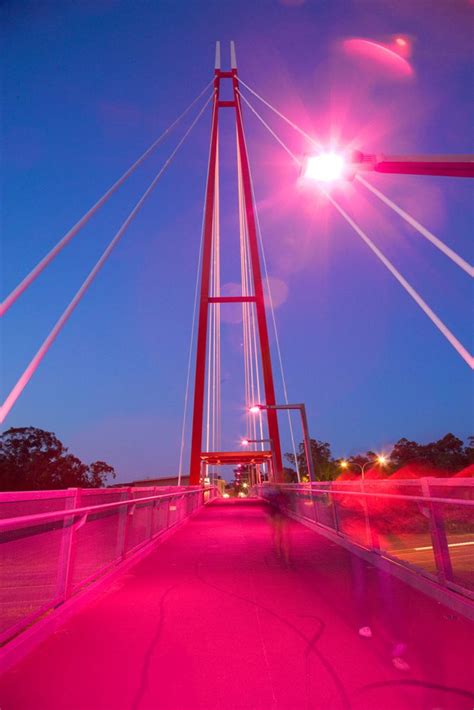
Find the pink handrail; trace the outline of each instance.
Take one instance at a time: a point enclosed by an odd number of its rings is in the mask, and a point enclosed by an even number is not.
[[[474,506],[474,500],[467,500],[456,498],[445,498],[397,494],[377,493],[371,493],[363,491],[350,491],[330,488],[326,489],[319,489],[312,486],[307,488],[298,486],[294,487],[290,484],[284,484],[280,487],[296,492],[303,492],[307,494],[313,492],[325,494],[330,494],[351,495],[369,497],[394,499],[407,501],[411,501],[447,504],[451,505],[456,504],[470,506]]]
[[[134,498],[110,503],[71,509],[62,510],[17,517],[7,518],[0,520],[0,533],[7,530],[14,529],[18,527],[28,527],[35,523],[39,524],[67,517],[87,516],[91,512],[95,513],[124,506],[134,506],[138,504],[159,500],[169,499],[214,490],[215,486],[209,486],[186,491],[182,491],[140,498]]]

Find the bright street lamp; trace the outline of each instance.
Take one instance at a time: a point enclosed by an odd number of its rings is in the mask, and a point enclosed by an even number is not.
[[[332,152],[327,152],[307,157],[303,170],[303,177],[307,179],[322,182],[332,182],[341,179],[345,177],[344,173],[346,164],[343,155]]]
[[[474,155],[470,154],[448,155],[401,155],[367,154],[357,150],[344,150],[340,152],[326,151],[306,156],[301,173],[303,178],[318,182],[333,182],[339,180],[352,180],[357,173],[374,171],[383,173],[424,175],[458,177],[474,177]],[[404,42],[403,38],[398,38],[397,43]]]
[[[382,454],[383,455],[378,455],[375,459],[371,459],[362,465],[356,462],[350,463],[346,460],[342,460],[339,465],[344,469],[348,469],[354,466],[358,467],[360,469],[363,482],[365,479],[365,470],[368,465],[372,465],[376,463],[382,466],[388,465],[389,461],[388,457]]]
[[[310,482],[314,482],[315,478],[314,465],[311,453],[311,449],[308,425],[305,405],[303,402],[298,404],[271,405],[257,404],[252,405],[249,409],[250,412],[255,414],[262,410],[299,410],[301,418],[305,453],[308,467],[308,473]]]

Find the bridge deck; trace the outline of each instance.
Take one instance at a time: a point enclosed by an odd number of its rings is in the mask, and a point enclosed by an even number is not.
[[[221,502],[208,506],[28,656],[5,676],[0,686],[2,710],[169,710],[365,709],[450,708],[471,710],[474,705],[470,678],[469,643],[472,639],[472,626],[426,596],[385,575],[333,543],[295,522],[289,524],[291,563],[281,560],[273,547],[271,529],[263,504],[251,501]],[[410,670],[396,670],[392,663],[392,645],[404,641]],[[360,638],[358,627],[371,624],[373,638]]]

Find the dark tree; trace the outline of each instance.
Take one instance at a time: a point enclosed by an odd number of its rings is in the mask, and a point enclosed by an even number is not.
[[[474,436],[469,436],[468,439],[468,444],[465,446],[464,451],[467,463],[466,465],[474,464]]]
[[[87,465],[68,452],[68,450],[54,434],[34,427],[11,428],[0,436],[0,491],[61,489],[71,487],[103,487],[109,475],[115,479],[115,470],[102,460]]]
[[[321,442],[314,439],[310,439],[310,444],[316,478],[319,480],[333,480],[339,473],[336,461],[332,457],[330,444],[326,442]],[[296,456],[300,473],[301,480],[308,480],[308,470],[303,441],[298,446],[298,452]],[[285,457],[296,469],[296,463],[294,454],[286,452]]]
[[[450,433],[438,440],[424,445],[402,438],[395,445],[390,455],[390,459],[396,469],[410,463],[424,463],[443,470],[455,472],[460,470],[472,461],[472,437],[469,438],[469,445],[465,447],[462,440]]]

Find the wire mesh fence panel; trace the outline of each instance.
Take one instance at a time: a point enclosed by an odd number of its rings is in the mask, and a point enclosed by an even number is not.
[[[125,488],[98,490],[82,489],[69,489],[65,491],[41,491],[0,494],[0,643],[4,643],[24,629],[36,619],[62,602],[129,556],[157,534],[182,521],[203,504],[204,496],[201,489],[187,493],[181,486],[176,495],[170,495],[170,489],[156,488]]]
[[[447,504],[443,505],[435,504],[433,509],[437,519],[442,521],[449,555],[452,575],[450,581],[474,591],[474,508],[453,501],[453,505]],[[441,482],[436,479],[430,479],[428,483],[430,496],[467,501],[474,501],[474,486],[471,479],[464,479],[460,478],[451,481],[447,480]]]
[[[77,489],[67,489],[65,490],[39,491],[0,492],[0,520],[9,518],[46,513],[65,509],[69,500],[75,497]]]
[[[8,636],[8,631],[13,632],[22,620],[27,623],[48,608],[55,605],[59,600],[58,572],[63,534],[63,521],[43,524],[0,533],[0,640]]]
[[[171,527],[178,522],[178,502],[176,497],[172,497],[169,502],[169,507],[168,526]]]
[[[153,527],[152,525],[153,534],[155,535],[167,529],[168,523],[168,512],[169,500],[165,499],[157,502],[153,511]]]
[[[350,487],[350,493],[342,492],[338,492],[332,491],[331,496],[334,512],[335,522],[338,532],[344,535],[356,543],[365,547],[370,547],[371,540],[369,514],[369,510],[367,498],[364,494],[364,485],[358,482]]]
[[[86,523],[73,532],[70,568],[70,591],[73,592],[80,588],[88,581],[100,575],[109,567],[120,559],[120,553],[117,545],[121,519],[125,512],[119,508],[95,513],[89,513]]]
[[[301,517],[305,518],[313,522],[316,522],[314,501],[310,490],[298,494],[297,505]]]
[[[312,492],[315,508],[318,523],[325,526],[333,529],[337,529],[335,513],[335,508],[333,500],[329,493]]]
[[[443,537],[441,545],[445,543],[449,557],[449,567],[447,575],[448,580],[474,592],[474,520],[473,509],[454,503],[452,504],[433,504],[433,514]]]
[[[127,527],[126,543],[125,552],[127,554],[146,542],[151,536],[152,514],[153,512],[151,503],[137,503],[129,512]]]

